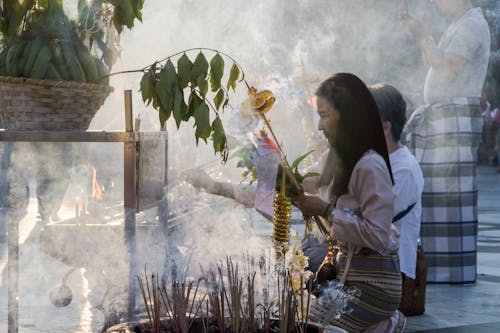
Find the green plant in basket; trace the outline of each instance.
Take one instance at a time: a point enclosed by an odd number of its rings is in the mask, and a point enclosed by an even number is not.
[[[144,0],[78,0],[78,18],[72,21],[64,11],[64,0],[2,0],[0,10],[0,30],[1,34],[0,67],[0,75],[4,76],[21,77],[37,79],[71,81],[107,84],[107,76],[117,57],[117,40],[124,27],[132,28],[136,19],[142,20],[141,12]]]

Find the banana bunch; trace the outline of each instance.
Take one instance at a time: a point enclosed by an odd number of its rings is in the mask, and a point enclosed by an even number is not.
[[[40,35],[28,40],[21,38],[13,43],[10,47],[3,49],[0,53],[0,75],[7,76],[22,77],[38,79],[58,80],[108,84],[103,82],[103,78],[107,73],[107,68],[101,60],[92,56],[88,48],[80,40],[63,41],[53,38],[49,39]]]
[[[76,22],[70,20],[65,14],[61,3],[57,1],[49,1],[47,8],[32,15],[26,22],[27,27],[19,36],[12,39],[7,46],[0,50],[0,75],[18,77],[22,77],[38,79],[71,81],[108,84],[102,79],[108,73],[108,69],[100,59],[93,57],[89,49],[78,35]]]

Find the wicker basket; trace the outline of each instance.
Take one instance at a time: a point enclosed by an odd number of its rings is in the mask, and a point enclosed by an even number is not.
[[[65,81],[56,81],[0,76],[0,121],[4,128],[11,130],[86,130],[96,112],[102,105],[113,88],[109,86]]]

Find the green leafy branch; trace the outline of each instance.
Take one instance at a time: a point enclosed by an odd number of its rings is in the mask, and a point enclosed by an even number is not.
[[[303,175],[299,172],[298,168],[301,162],[309,155],[314,151],[312,150],[298,157],[294,160],[290,166],[290,170],[292,171],[294,176],[298,183],[298,184],[302,185],[304,179],[311,177],[317,177],[321,175],[316,172],[308,172]],[[297,188],[291,183],[287,176],[286,181],[286,185],[285,192],[288,197],[292,197],[301,193],[297,193]],[[283,168],[280,163],[278,170],[276,185],[276,191],[279,191],[279,186],[281,182],[283,172]]]
[[[229,103],[229,90],[235,91],[238,82],[246,82],[240,65],[229,55],[214,49],[204,48],[195,48],[176,53],[143,68],[138,70],[124,71],[111,74],[112,75],[126,73],[143,72],[140,85],[140,89],[143,100],[147,105],[152,105],[159,113],[160,126],[164,127],[166,121],[172,116],[178,129],[182,122],[194,121],[196,145],[201,138],[206,144],[208,139],[212,140],[215,153],[221,155],[223,162],[227,162],[228,154],[227,140],[220,116]],[[224,86],[223,82],[226,66],[224,58],[228,58],[232,63]],[[191,51],[199,51],[193,61],[187,54]],[[208,51],[215,53],[209,62],[204,52]],[[215,115],[214,120],[210,119],[211,110]]]

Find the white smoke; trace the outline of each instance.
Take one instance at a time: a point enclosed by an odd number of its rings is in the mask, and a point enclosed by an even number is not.
[[[403,1],[395,0],[276,0],[272,1],[222,0],[144,0],[143,23],[137,22],[132,30],[125,30],[121,39],[122,55],[112,71],[139,69],[184,49],[206,47],[217,49],[229,54],[240,63],[250,84],[262,89],[271,89],[278,99],[268,115],[290,161],[306,152],[306,134],[300,125],[304,112],[314,112],[306,103],[307,97],[313,95],[316,84],[336,72],[348,71],[359,75],[366,83],[387,82],[397,87],[415,104],[420,103],[425,71],[417,46],[398,21]],[[169,139],[168,158],[169,176],[168,196],[176,237],[167,240],[168,246],[178,251],[171,255],[180,260],[191,258],[193,264],[220,260],[229,255],[239,255],[248,248],[258,248],[270,243],[270,224],[255,223],[255,214],[229,200],[202,193],[182,182],[178,176],[183,170],[201,166],[218,180],[238,183],[241,179],[234,159],[225,166],[220,166],[220,158],[214,155],[210,143],[196,146],[192,124],[183,123],[178,131],[170,121],[168,127]],[[132,89],[134,116],[141,118],[143,130],[160,130],[156,111],[144,105],[139,92],[140,73],[111,76],[111,84],[115,89],[90,125],[92,130],[124,130],[123,89]],[[120,189],[122,180],[122,145],[95,144],[91,154],[97,162],[97,172],[104,172],[102,165],[107,166]],[[62,315],[37,311],[36,302],[41,299],[48,303],[45,293],[39,291],[35,296],[21,300],[22,323],[31,311],[39,313],[33,325],[47,325],[46,317]],[[434,37],[438,38],[447,24],[430,9],[426,1],[408,1],[411,13],[416,14],[423,10],[430,11]],[[164,251],[148,252],[146,241],[139,259],[141,264],[148,263],[148,271],[161,271]],[[500,33],[500,6],[486,10],[497,33]],[[82,312],[82,321],[93,320],[93,329],[102,324],[102,317]],[[246,97],[246,89],[240,88],[230,101],[234,107]],[[41,287],[25,284],[36,284],[37,280],[29,276],[22,280],[27,291]],[[54,272],[47,273],[38,265],[40,269],[30,273],[45,276],[44,280],[56,279]],[[103,289],[103,280],[93,279],[89,288],[95,292]],[[76,311],[88,306],[88,300],[80,300]],[[68,331],[68,327],[51,327],[47,331]],[[75,11],[76,1],[70,3],[68,10]],[[76,190],[69,188],[66,202],[72,202],[68,195]],[[106,251],[114,252],[110,244]],[[51,263],[60,269],[62,264]],[[82,253],[90,250],[82,247]],[[32,261],[26,261],[27,269]],[[122,285],[128,277],[124,275]],[[226,117],[232,116],[228,110]]]

